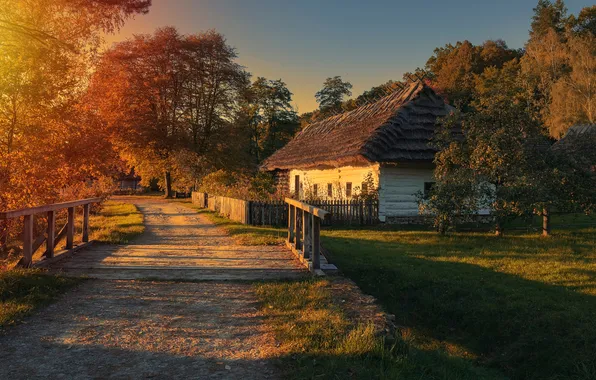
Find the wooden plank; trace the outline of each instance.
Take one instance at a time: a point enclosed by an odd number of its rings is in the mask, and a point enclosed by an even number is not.
[[[75,208],[73,207],[69,207],[68,210],[68,218],[66,232],[67,241],[66,244],[66,249],[72,249],[74,245],[74,230],[75,224],[74,226]]]
[[[320,218],[314,217],[312,221],[312,258],[313,270],[320,270]]]
[[[5,212],[0,212],[0,219],[10,219],[22,216],[31,215],[68,208],[85,205],[85,204],[98,203],[103,200],[100,198],[90,198],[86,199],[74,201],[47,205]]]
[[[47,239],[46,235],[45,234],[41,234],[33,243],[32,248],[32,253],[35,253]]]
[[[68,224],[67,222],[61,229],[54,239],[54,247],[56,247],[61,239],[65,237],[66,235]]]
[[[24,218],[23,243],[23,259],[21,265],[26,268],[28,268],[32,265],[33,245],[33,215],[25,215]]]
[[[85,243],[89,242],[89,222],[90,204],[85,204],[83,207],[84,212],[83,213],[83,217],[82,236],[82,242]]]
[[[47,217],[48,224],[47,229],[47,236],[46,245],[47,243],[45,255],[48,258],[53,258],[55,253],[55,244],[54,242],[56,237],[55,234],[55,229],[56,215],[55,211],[49,211]]]
[[[324,218],[330,213],[326,211],[316,207],[310,205],[306,203],[289,198],[286,198],[285,201],[287,203],[293,205],[298,208],[301,209],[305,210],[310,213],[319,217],[320,218]]]
[[[310,239],[311,233],[310,226],[310,222],[312,215],[307,212],[303,211],[303,216],[302,220],[303,224],[303,237],[302,241],[303,251],[303,258],[310,258],[310,249],[311,243]]]
[[[300,250],[301,248],[301,226],[300,219],[301,215],[300,215],[302,210],[298,208],[296,208],[294,221],[295,219],[295,228],[294,245],[296,250]]]
[[[294,242],[295,230],[295,219],[296,207],[290,204],[289,206],[288,227],[288,240],[289,244]]]

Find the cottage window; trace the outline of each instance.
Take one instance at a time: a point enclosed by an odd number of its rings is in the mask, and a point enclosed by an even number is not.
[[[333,197],[333,185],[330,183],[328,183],[327,186],[327,193],[328,197]]]
[[[352,196],[352,184],[351,182],[347,182],[346,185],[346,197],[348,197],[348,198]]]
[[[425,182],[424,185],[424,197],[427,198],[430,196],[430,192],[431,192],[433,187],[435,184],[435,182]]]
[[[368,192],[368,183],[366,182],[362,182],[361,187],[361,193],[363,194],[367,194]]]
[[[314,184],[313,187],[313,194],[316,198],[318,195],[318,184]]]

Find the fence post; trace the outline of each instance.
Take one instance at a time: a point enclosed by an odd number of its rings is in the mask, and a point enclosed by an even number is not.
[[[314,217],[312,221],[312,262],[314,270],[319,270],[320,268],[320,217]]]
[[[301,249],[301,232],[302,232],[300,227],[300,213],[298,208],[296,208],[295,213],[295,237],[294,235],[295,241],[295,248],[297,251]],[[303,225],[302,228],[304,227]]]
[[[293,244],[294,240],[295,232],[294,233],[295,225],[295,217],[296,209],[293,205],[289,205],[288,220],[288,242]]]
[[[66,249],[72,249],[74,246],[74,220],[75,208],[73,207],[69,207],[68,210],[67,231]]]
[[[49,211],[47,215],[47,219],[48,223],[47,230],[46,253],[46,258],[53,258],[54,256],[55,225],[56,218],[55,211]]]
[[[24,218],[23,244],[23,266],[26,268],[30,267],[32,262],[32,258],[33,252],[32,253],[33,245],[33,215],[25,215]]]
[[[82,242],[86,243],[89,242],[89,222],[90,204],[85,204],[83,207],[83,219]]]
[[[311,235],[310,222],[311,218],[311,214],[303,210],[303,240],[302,244],[303,248],[303,258],[309,258],[311,249],[310,247],[311,243],[310,237]]]

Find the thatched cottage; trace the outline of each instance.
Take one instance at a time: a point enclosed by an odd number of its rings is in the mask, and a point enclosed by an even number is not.
[[[381,221],[419,215],[416,193],[428,191],[433,183],[433,161],[436,151],[429,143],[435,131],[437,118],[447,115],[452,109],[431,88],[420,82],[415,82],[375,102],[312,124],[296,135],[294,139],[264,162],[262,169],[275,172],[279,180],[298,198],[349,199],[364,191],[370,193],[370,178],[378,189],[379,207],[379,217]]]

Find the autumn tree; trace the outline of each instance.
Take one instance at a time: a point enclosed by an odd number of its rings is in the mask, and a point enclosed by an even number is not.
[[[102,33],[117,30],[129,16],[147,11],[151,1],[131,0],[98,0],[85,2],[70,0],[0,0],[0,209],[4,210],[53,202],[66,197],[83,196],[92,190],[87,184],[90,179],[96,179],[96,185],[101,177],[110,175],[118,165],[118,160],[102,132],[91,127],[92,115],[86,115],[86,108],[80,99],[92,67],[92,58],[100,45]],[[4,222],[0,227],[0,242],[5,243],[9,237],[10,227]]]
[[[116,45],[105,54],[94,77],[88,94],[90,101],[97,105],[99,115],[111,132],[113,140],[119,151],[146,181],[158,177],[167,197],[171,196],[173,185],[182,189],[190,185],[193,177],[217,168],[221,163],[230,157],[229,147],[235,143],[230,133],[237,108],[239,93],[247,84],[248,74],[235,62],[236,54],[221,35],[213,31],[196,35],[182,36],[173,28],[158,29],[153,35],[140,35]]]
[[[542,120],[553,137],[560,138],[573,124],[594,122],[594,93],[593,89],[595,74],[594,68],[596,64],[595,36],[592,31],[596,9],[592,7],[584,8],[578,16],[567,16],[564,3],[560,0],[554,3],[542,0],[535,9],[530,39],[526,45],[526,53],[522,59],[522,76],[525,80],[528,94],[532,95],[534,108],[540,112]]]
[[[437,48],[427,62],[424,71],[431,81],[432,86],[452,104],[467,110],[473,100],[474,84],[475,76],[481,74],[487,67],[495,67],[500,68],[507,62],[520,56],[521,52],[509,48],[503,40],[489,40],[482,45],[476,46],[467,40],[462,42],[458,42],[454,45],[448,44],[443,47]]]

